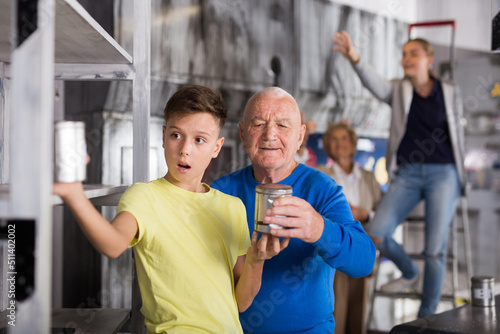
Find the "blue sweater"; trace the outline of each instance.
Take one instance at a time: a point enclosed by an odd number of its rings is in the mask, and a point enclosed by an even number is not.
[[[300,164],[289,177],[278,183],[293,186],[293,196],[307,200],[316,211],[324,217],[325,227],[321,238],[313,244],[306,243],[298,239],[291,239],[288,247],[275,257],[265,262],[261,288],[250,308],[239,316],[245,333],[334,333],[333,307],[334,303],[333,288],[333,280],[335,268],[350,276],[359,277],[368,275],[372,270],[375,258],[375,248],[372,242],[359,223],[353,219],[348,203],[342,191],[342,187],[337,185],[333,179],[322,172]],[[245,205],[250,233],[254,230],[255,187],[259,184],[253,177],[251,165],[231,174],[221,177],[213,183],[212,187],[228,194],[239,197]]]

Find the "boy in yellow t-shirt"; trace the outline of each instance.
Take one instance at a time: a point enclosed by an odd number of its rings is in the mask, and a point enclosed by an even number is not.
[[[204,172],[212,158],[217,158],[225,138],[218,136],[228,114],[221,95],[209,88],[201,86],[185,86],[175,93],[168,101],[164,111],[163,144],[168,171],[164,177],[147,183],[135,183],[124,193],[119,203],[117,215],[110,224],[100,214],[85,196],[81,182],[66,184],[60,183],[54,184],[54,193],[60,196],[72,211],[85,235],[99,252],[109,257],[115,258],[124,252],[127,247],[134,246],[138,277],[143,303],[141,311],[144,315],[148,333],[242,333],[237,313],[246,310],[252,302],[260,287],[264,261],[274,256],[287,246],[288,240],[265,235],[259,239],[255,231],[250,241],[244,205],[239,199],[222,193],[201,182]]]

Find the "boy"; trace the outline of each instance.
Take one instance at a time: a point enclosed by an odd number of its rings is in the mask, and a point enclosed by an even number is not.
[[[143,301],[142,310],[149,333],[211,332],[216,333],[242,333],[237,314],[249,307],[260,288],[264,260],[277,254],[288,245],[288,238],[280,244],[279,239],[264,234],[259,241],[255,232],[250,243],[245,208],[240,200],[222,193],[200,182],[205,170],[212,158],[217,157],[225,139],[218,136],[228,114],[221,96],[210,88],[199,86],[184,86],[170,98],[164,110],[163,144],[168,171],[165,177],[146,183],[135,183],[124,193],[119,203],[116,218],[109,224],[85,197],[81,183],[54,184],[54,193],[59,194],[72,211],[85,235],[99,252],[113,258],[119,256],[129,245],[134,247],[139,284]]]

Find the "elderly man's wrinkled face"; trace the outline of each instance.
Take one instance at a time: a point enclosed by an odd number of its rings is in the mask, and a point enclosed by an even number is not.
[[[261,96],[246,108],[243,122],[240,123],[240,133],[242,141],[253,164],[268,170],[286,169],[292,166],[295,168],[294,156],[300,146],[304,136],[305,126],[301,124],[301,119],[300,112],[296,103],[290,97],[284,96]]]

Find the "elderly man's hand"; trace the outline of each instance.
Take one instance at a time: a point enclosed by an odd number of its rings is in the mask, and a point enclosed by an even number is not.
[[[272,209],[266,210],[266,216],[263,221],[268,224],[278,224],[289,229],[271,229],[271,235],[279,237],[289,237],[301,239],[305,242],[310,243],[316,242],[322,235],[324,228],[324,219],[308,202],[300,198],[291,196],[293,197],[282,197],[274,200]]]

